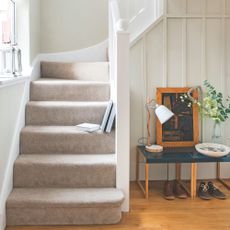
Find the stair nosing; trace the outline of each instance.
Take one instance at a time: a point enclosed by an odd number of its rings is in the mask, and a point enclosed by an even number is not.
[[[48,154],[39,154],[33,153],[35,154],[20,154],[18,158],[16,160],[14,164],[18,166],[34,164],[39,165],[47,165],[54,166],[58,164],[58,165],[71,166],[80,166],[101,165],[116,165],[116,157],[115,153],[101,154]],[[58,160],[58,162],[56,162],[52,159]]]
[[[14,188],[7,201],[6,207],[9,208],[34,208],[34,209],[47,207],[50,208],[73,208],[75,207],[80,208],[103,207],[117,207],[121,205],[124,199],[124,195],[121,189],[113,188],[67,188],[69,189],[63,188]],[[62,193],[66,192],[69,194],[76,194],[80,192],[85,192],[83,193],[91,198],[91,202],[86,199],[76,200],[71,199],[63,200],[52,200],[47,198],[41,199],[43,194],[44,197],[46,191],[50,191],[54,192],[59,195]],[[94,196],[89,196],[90,195],[97,194],[97,198],[100,191],[104,193],[99,195],[101,195],[102,201],[96,200]],[[22,194],[29,191],[33,193],[33,194],[26,195]],[[118,196],[113,199],[108,195],[114,195]],[[21,193],[17,198],[14,198],[15,194],[17,195],[17,193]],[[35,192],[42,192],[38,199],[38,194]],[[105,191],[107,195],[107,200],[104,194]],[[27,200],[22,200],[26,197]],[[48,194],[51,196],[53,193]]]

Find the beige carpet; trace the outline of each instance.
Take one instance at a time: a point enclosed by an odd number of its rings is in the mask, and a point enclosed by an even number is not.
[[[74,126],[80,123],[87,122],[100,124],[102,120],[110,95],[110,85],[108,81],[108,63],[57,63],[43,62],[41,66],[42,78],[31,83],[30,94],[30,101],[26,107],[26,127],[22,128],[20,139],[20,154],[14,165],[14,188],[8,199],[6,207],[7,211],[7,225],[73,225],[96,224],[114,224],[119,222],[121,218],[121,207],[124,197],[123,192],[116,188],[116,157],[114,153],[115,145],[115,132],[105,133],[99,131],[92,133],[83,132]]]

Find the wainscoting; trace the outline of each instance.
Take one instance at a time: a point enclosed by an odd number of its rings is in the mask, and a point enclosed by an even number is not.
[[[144,106],[147,95],[155,99],[156,91],[156,87],[178,87],[202,85],[204,80],[208,80],[226,95],[229,95],[230,79],[230,0],[165,0],[164,15],[162,19],[156,24],[148,28],[142,35],[139,40],[132,44],[131,53],[131,76],[130,80],[131,88],[131,180],[135,179],[136,147],[139,138],[146,135],[146,115]],[[211,164],[202,164],[198,166],[198,178],[215,178],[215,165]],[[166,166],[155,166],[150,174],[153,179],[166,179]],[[210,141],[212,129],[212,123],[209,121],[204,121],[203,128],[203,141]],[[224,124],[223,130],[224,142],[230,144],[228,137],[230,137],[230,120]],[[229,163],[222,166],[223,176],[230,177]],[[182,173],[186,179],[189,177],[189,171],[187,166],[185,165]],[[155,139],[155,126],[152,121],[152,143]],[[174,164],[170,168],[170,177],[174,179]]]

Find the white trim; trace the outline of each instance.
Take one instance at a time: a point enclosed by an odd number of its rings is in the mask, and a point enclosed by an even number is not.
[[[187,19],[183,19],[182,22],[182,81],[181,86],[184,87],[187,85]]]
[[[142,2],[137,0],[138,1],[133,1],[134,3],[132,4],[138,3],[137,5],[136,12],[129,21],[129,25],[130,39],[131,43],[133,44],[139,40],[142,36],[144,34],[146,34],[146,30],[148,30],[153,24],[155,22],[163,15],[163,10],[161,2],[163,0],[146,0]],[[139,4],[141,3],[142,5]]]
[[[143,93],[142,100],[142,105],[145,105],[146,103],[147,96],[148,92],[147,86],[149,86],[147,70],[147,58],[146,41],[146,35],[144,35],[142,39],[142,55],[143,59],[141,64],[142,68],[143,78],[143,88],[141,89]],[[146,117],[146,110],[144,109],[142,109],[142,120],[143,124],[142,129],[142,136],[146,136],[147,134],[146,125],[147,127],[146,119],[143,118]]]
[[[221,89],[224,95],[226,96],[225,80],[226,72],[226,21],[224,17],[222,17],[221,20],[221,32],[222,30],[221,39],[221,72]],[[222,0],[222,12],[224,16],[226,5],[226,1],[224,0]],[[225,135],[226,128],[223,124],[222,126],[222,130],[221,130],[225,137]],[[225,142],[225,138],[223,141]]]
[[[131,38],[130,41],[130,48],[131,48],[149,32],[162,21],[164,17],[162,16],[160,16],[156,21],[144,29],[141,34],[140,34],[134,38]]]
[[[117,113],[116,118],[116,154],[117,158],[116,179],[116,187],[122,190],[125,195],[125,199],[122,205],[122,211],[127,212],[129,211],[129,204],[130,194],[129,183],[130,177],[129,173],[130,165],[130,123],[130,96],[129,83],[130,85],[129,76],[129,47],[127,46],[129,43],[129,33],[125,32],[118,32],[117,34],[116,61],[117,65],[116,72],[116,81],[115,85]]]
[[[193,15],[185,14],[187,15],[183,14],[181,15],[167,14],[166,17],[170,19],[176,18],[174,19],[181,18],[198,18],[196,19],[202,18],[205,16],[201,14],[197,15]],[[209,14],[211,15],[205,15],[206,18],[230,18],[230,15],[223,15],[215,14],[217,15],[213,14]]]
[[[167,87],[168,83],[168,70],[167,72],[168,66],[168,58],[167,60],[168,54],[168,21],[166,16],[167,10],[167,0],[164,0],[164,9],[163,26],[163,83],[163,87]]]
[[[19,150],[20,134],[21,130],[25,125],[25,111],[26,103],[28,102],[29,98],[29,81],[26,81],[30,78],[26,77],[25,76],[24,81],[24,90],[18,114],[17,119],[15,126],[14,133],[12,137],[12,144],[9,152],[9,156],[6,167],[3,177],[2,187],[0,187],[0,229],[4,229],[6,224],[6,219],[5,221],[6,215],[5,204],[10,192],[12,191],[13,185],[13,167],[16,159],[19,154]],[[22,85],[23,81],[20,82]]]
[[[60,62],[78,62],[76,61],[83,62],[97,62],[108,61],[108,40],[106,40],[94,46],[78,50],[66,52],[52,53],[44,53],[38,54],[32,63],[32,67],[27,71],[31,73],[31,79],[34,80],[38,79],[40,76],[40,63],[41,61]]]
[[[121,19],[117,0],[110,0],[109,9],[109,39],[110,39],[109,43],[110,69],[111,89],[111,93],[112,99],[116,106],[116,138],[115,151],[117,159],[116,174],[116,187],[122,190],[125,196],[125,199],[122,205],[121,209],[124,213],[129,211],[130,193],[129,189],[130,171],[130,103],[129,92],[130,94],[129,86],[130,82],[129,81],[129,34],[130,33],[125,30],[129,28],[120,26],[119,27],[117,23],[122,21],[126,22],[126,19]]]
[[[17,84],[19,84],[28,80],[29,80],[30,77],[29,76],[25,76],[15,77],[14,76],[10,77],[1,77],[1,74],[0,76],[0,89],[6,87],[11,86]]]
[[[206,39],[207,35],[206,26],[206,1],[203,1],[203,8],[202,25],[202,53],[201,62],[202,60],[201,67],[201,73],[202,81],[206,80],[207,78],[207,73],[206,69],[207,65],[206,60]],[[202,122],[201,127],[201,135],[200,140],[203,141],[205,136],[206,136],[205,122]]]

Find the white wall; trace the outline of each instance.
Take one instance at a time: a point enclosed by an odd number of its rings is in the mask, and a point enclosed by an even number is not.
[[[29,19],[30,25],[30,60],[31,64],[32,62],[38,53],[39,54],[41,51],[41,45],[40,36],[41,38],[40,29],[40,0],[30,0],[30,21]]]
[[[22,64],[23,70],[29,68],[30,64],[30,29],[29,22],[30,24],[29,11],[29,7],[30,9],[29,2],[31,1],[27,0],[18,0],[17,3],[17,29],[18,45],[21,50],[22,50]]]
[[[146,136],[146,116],[144,106],[146,95],[155,98],[156,92],[156,87],[182,87],[187,86],[202,85],[204,80],[207,79],[224,93],[229,95],[230,79],[230,0],[167,0],[168,5],[167,14],[161,22],[145,34],[131,49],[131,179],[135,180],[136,148],[138,137]],[[198,169],[198,178],[211,178],[215,176],[215,168],[213,164],[199,164]],[[151,166],[151,177],[154,179],[166,179],[166,165]],[[204,127],[204,140],[210,140],[211,132],[211,127],[210,122],[205,122]],[[224,133],[225,143],[229,144],[226,138],[230,136],[230,120],[225,125]],[[223,175],[230,177],[230,168],[228,163],[223,164]],[[189,172],[187,165],[183,169],[183,175],[188,178]],[[155,141],[155,128],[152,123],[152,141]],[[171,178],[174,178],[174,164],[170,168]]]
[[[27,100],[28,96],[28,85],[25,81],[23,82],[18,82],[13,85],[4,87],[0,86],[0,105],[1,109],[0,116],[0,230],[3,230],[5,225],[5,203],[8,196],[12,189],[13,175],[13,166],[16,159],[19,153],[19,136],[21,129],[24,125],[25,115],[25,104]]]
[[[76,50],[81,48],[85,48],[99,43],[107,39],[108,35],[108,1],[106,0],[41,0],[41,53],[58,52]]]
[[[70,51],[85,48],[99,43],[108,38],[108,5],[107,0],[96,0],[92,1],[88,0],[48,0],[50,1],[42,0],[17,0],[17,13],[18,35],[18,42],[19,46],[22,50],[22,62],[24,70],[31,66],[30,65],[38,53],[44,53]]]

